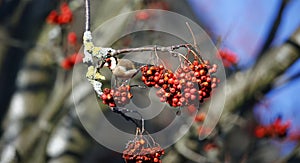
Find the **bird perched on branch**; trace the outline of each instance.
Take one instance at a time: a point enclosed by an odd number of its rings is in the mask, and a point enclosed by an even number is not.
[[[124,79],[128,79],[134,77],[138,72],[138,71],[135,66],[133,62],[127,59],[119,59],[115,57],[109,57],[105,59],[104,67],[105,66],[107,66],[117,78]]]

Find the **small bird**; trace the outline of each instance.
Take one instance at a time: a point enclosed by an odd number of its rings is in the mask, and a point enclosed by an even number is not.
[[[138,71],[135,67],[134,63],[131,61],[127,59],[118,59],[115,57],[110,57],[106,59],[105,58],[105,62],[104,66],[106,66],[111,69],[112,73],[118,78],[123,79],[128,79],[134,77],[138,72]]]

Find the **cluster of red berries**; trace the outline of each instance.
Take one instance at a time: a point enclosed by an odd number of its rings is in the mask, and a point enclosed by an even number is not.
[[[186,106],[194,104],[195,100],[199,100],[201,104],[205,99],[210,97],[211,92],[213,88],[217,87],[218,82],[219,84],[219,79],[216,78],[211,75],[217,71],[217,65],[212,65],[212,67],[208,61],[204,61],[204,63],[200,63],[196,60],[195,60],[190,64],[187,63],[180,68],[178,68],[175,74],[175,75],[178,79],[182,85],[182,87],[184,90],[183,96],[185,99],[185,104]]]
[[[126,162],[127,163],[160,163],[162,162],[160,157],[163,155],[164,155],[164,151],[157,143],[155,147],[151,147],[147,145],[145,140],[143,139],[141,139],[137,141],[131,141],[127,144],[127,148],[123,151],[123,157]]]
[[[131,98],[132,98],[132,94],[130,92],[130,86],[128,85],[124,86],[121,86],[115,89],[104,88],[103,93],[100,98],[101,98],[103,103],[111,107],[122,106],[123,106],[129,103]]]
[[[210,97],[210,94],[213,88],[215,88],[219,82],[217,78],[210,75],[217,71],[217,65],[211,65],[206,61],[200,64],[196,59],[193,63],[187,63],[179,68],[178,68],[176,72],[174,73],[170,70],[165,69],[163,65],[155,66],[145,66],[141,68],[142,76],[142,81],[149,87],[153,87],[160,88],[156,93],[162,102],[167,102],[171,106],[175,107],[182,106],[194,106],[198,99],[201,104],[206,98]]]
[[[72,20],[73,14],[67,3],[66,4],[65,2],[60,5],[60,10],[59,14],[56,10],[52,10],[46,19],[47,23],[52,24],[58,24],[62,25],[63,24],[67,24],[71,22]]]
[[[231,67],[232,65],[236,65],[238,60],[237,57],[237,55],[233,52],[228,49],[222,49],[218,51],[221,58],[225,67]]]
[[[166,102],[175,107],[183,105],[182,104],[178,99],[180,95],[181,97],[181,87],[179,82],[176,78],[173,72],[170,70],[165,69],[164,66],[160,65],[158,66],[154,66],[148,67],[150,66],[145,66],[141,68],[142,76],[142,81],[147,85],[145,86],[151,87],[153,86],[157,88],[161,87],[157,92],[157,94],[160,98],[161,103],[162,102]]]
[[[287,136],[288,130],[290,127],[290,123],[288,122],[283,123],[281,119],[279,118],[277,118],[272,124],[265,126],[260,125],[255,128],[255,136],[259,138],[269,137],[276,138],[283,138]]]
[[[64,58],[60,64],[61,67],[66,70],[71,70],[69,69],[73,68],[74,65],[82,62],[83,56],[81,54],[75,53],[71,55],[66,57],[67,58]]]

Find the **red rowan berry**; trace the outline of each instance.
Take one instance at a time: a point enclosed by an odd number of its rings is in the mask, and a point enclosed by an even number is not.
[[[69,44],[74,46],[75,44],[76,46],[77,40],[77,36],[75,32],[70,32],[68,35],[68,42]]]
[[[137,15],[135,15],[137,20],[146,20],[150,18],[150,14],[148,12],[144,11],[140,11],[135,14]]]
[[[57,23],[58,14],[57,11],[54,10],[50,12],[46,19],[46,22],[50,24],[54,24]]]
[[[195,121],[198,122],[203,122],[205,120],[206,114],[202,112],[202,113],[197,114],[195,118]]]

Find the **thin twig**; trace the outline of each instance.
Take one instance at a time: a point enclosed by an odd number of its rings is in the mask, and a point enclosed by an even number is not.
[[[286,7],[289,1],[290,0],[282,0],[281,3],[280,8],[274,21],[272,24],[270,31],[268,34],[268,37],[263,46],[259,54],[258,58],[260,58],[265,51],[269,48],[275,37],[278,29],[280,25],[282,18],[282,17],[284,10]]]
[[[186,24],[192,36],[194,44],[193,48],[199,53],[200,53],[200,51],[197,45],[197,44],[194,33],[193,32],[188,22],[186,22]],[[190,52],[192,52],[192,53],[196,59],[197,58],[200,62],[202,62],[203,65],[204,63],[204,61],[201,56],[196,54],[193,50],[187,47]]]
[[[195,36],[188,22],[186,22],[186,24],[192,36],[193,40],[194,48],[197,48],[197,44],[196,41]]]
[[[192,64],[191,61],[189,61],[187,57],[180,53],[175,51],[171,51],[173,52],[169,52],[175,54],[182,58],[190,64]]]
[[[163,47],[152,46],[146,47],[128,48],[123,49],[119,49],[110,54],[113,56],[116,56],[122,54],[131,52],[135,52],[152,51],[157,52],[157,51],[173,53],[173,54],[177,54],[184,58],[184,59],[188,61],[188,60],[185,56],[178,52],[173,51],[181,48],[185,48],[193,54],[195,58],[197,58],[200,62],[204,64],[205,63],[202,57],[196,53],[193,49],[194,49],[192,45],[190,44],[178,44],[180,45],[175,45]]]
[[[85,0],[85,12],[86,16],[85,14],[86,18],[85,27],[85,31],[90,31],[90,0]]]
[[[123,117],[128,121],[129,121],[133,122],[136,126],[137,127],[142,128],[140,129],[144,130],[144,120],[142,116],[139,112],[131,110],[124,108],[119,108],[113,107],[112,110],[114,113],[120,114]],[[139,115],[141,119],[141,123],[140,125],[132,118],[126,115],[125,113],[129,113],[127,112],[131,113],[135,113]]]
[[[201,55],[198,55],[194,50],[189,47],[189,45],[187,45],[187,47],[185,48],[187,48],[189,52],[191,52],[194,56],[196,58],[203,64],[205,64],[204,60]]]
[[[190,44],[178,44],[180,45],[175,45],[164,47],[151,46],[147,47],[130,48],[121,49],[117,50],[110,55],[115,56],[122,54],[132,52],[138,52],[149,51],[153,51],[157,50],[155,51],[168,52],[173,51],[177,49],[184,48]]]
[[[159,60],[163,66],[166,67],[166,66],[165,62],[161,59],[159,57],[157,53],[157,46],[155,46],[154,55],[155,53],[156,58],[157,62],[156,60],[157,63],[155,64],[159,64]]]

